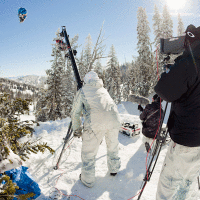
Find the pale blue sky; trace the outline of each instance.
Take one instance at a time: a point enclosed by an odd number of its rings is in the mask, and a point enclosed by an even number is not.
[[[0,77],[9,77],[34,74],[39,75],[46,75],[45,70],[51,68],[51,63],[49,62],[52,58],[51,56],[53,39],[58,28],[65,26],[70,37],[74,37],[74,35],[79,34],[79,39],[78,44],[84,45],[85,39],[90,32],[92,39],[94,45],[104,20],[104,31],[105,33],[106,55],[110,49],[110,46],[113,44],[115,48],[119,62],[124,64],[125,60],[131,62],[133,56],[137,56],[137,9],[141,6],[146,8],[147,13],[150,24],[151,32],[150,36],[152,41],[154,40],[152,25],[152,18],[154,10],[154,4],[157,5],[161,13],[166,2],[169,6],[170,11],[174,24],[174,36],[176,36],[177,18],[177,11],[181,14],[185,27],[190,24],[194,24],[196,26],[200,26],[199,13],[200,4],[198,0],[185,1],[186,5],[179,8],[180,5],[184,5],[184,0],[173,0],[175,9],[170,5],[171,0],[110,0],[0,0]],[[24,23],[19,23],[17,12],[19,7],[25,7],[29,13]],[[77,49],[79,53],[82,49]],[[105,60],[101,62],[105,63]]]

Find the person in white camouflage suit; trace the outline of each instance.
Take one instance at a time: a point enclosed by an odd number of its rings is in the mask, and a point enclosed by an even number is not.
[[[110,175],[115,176],[119,170],[120,166],[120,159],[118,155],[118,135],[120,124],[119,116],[116,105],[105,88],[103,86],[103,82],[93,70],[85,75],[84,80],[85,85],[78,91],[75,97],[72,109],[71,117],[72,121],[72,127],[74,132],[74,136],[82,136],[82,148],[81,152],[82,166],[81,172],[80,179],[85,186],[89,187],[93,187],[95,182],[95,158],[98,151],[99,146],[102,142],[104,135],[106,140],[107,148],[107,162],[108,168]],[[81,118],[83,114],[84,124],[83,132],[82,134],[81,122],[82,124]]]

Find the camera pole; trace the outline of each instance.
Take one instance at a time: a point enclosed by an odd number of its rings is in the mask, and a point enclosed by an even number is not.
[[[81,80],[80,77],[78,70],[71,47],[69,40],[69,36],[67,35],[66,28],[65,26],[62,26],[62,33],[61,31],[60,36],[64,37],[66,41],[67,48],[69,53],[69,57],[71,61],[72,66],[74,73],[75,78],[77,83],[77,90],[79,90],[82,86],[83,85]],[[72,128],[72,120],[69,125],[66,137],[64,139],[64,144],[60,155],[56,165],[54,168],[54,170],[57,170],[63,153],[66,145],[68,143],[69,139],[71,136],[73,131]]]

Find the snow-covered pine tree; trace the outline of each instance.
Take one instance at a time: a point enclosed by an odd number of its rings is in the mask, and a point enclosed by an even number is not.
[[[105,75],[103,67],[100,61],[101,60],[97,60],[97,62],[95,64],[94,70],[98,75],[101,80],[102,78],[104,85],[105,83]]]
[[[10,200],[14,199],[14,197],[18,199],[19,200],[26,200],[30,198],[35,196],[35,194],[33,193],[24,194],[16,195],[15,192],[16,194],[16,189],[20,189],[19,188],[14,181],[13,183],[12,181],[9,176],[8,176],[4,174],[0,177],[0,198],[1,196],[0,200]]]
[[[162,37],[162,18],[156,5],[154,5],[154,13],[152,21],[153,19],[153,26],[155,38],[154,39],[155,48],[156,48],[154,52],[155,61],[154,64],[155,62],[154,68],[157,68],[157,64],[158,64],[159,74],[162,73],[163,69],[163,65],[162,63],[163,59],[163,55],[160,52],[160,40]],[[154,78],[154,80],[158,80],[156,79]]]
[[[71,66],[67,64],[67,68],[64,73],[62,78],[63,88],[63,92],[62,105],[63,113],[65,117],[69,117],[71,112],[73,101],[74,96],[76,91],[76,85],[74,79],[73,80],[72,68]]]
[[[110,51],[108,56],[109,58],[108,62],[107,63],[106,82],[106,86],[109,93],[111,97],[112,97],[116,104],[120,103],[121,101],[121,77],[118,60],[116,54],[115,50],[114,45],[111,45]]]
[[[36,142],[29,142],[21,143],[19,140],[25,136],[32,136],[32,135],[34,131],[33,124],[37,122],[32,121],[25,120],[27,121],[21,121],[20,119],[20,115],[24,114],[29,111],[29,107],[31,100],[24,100],[16,98],[17,99],[9,99],[8,97],[9,95],[5,93],[1,93],[0,96],[0,116],[1,114],[0,123],[0,161],[1,159],[0,166],[0,172],[5,171],[4,167],[6,168],[3,161],[7,159],[10,154],[19,156],[24,162],[27,158],[28,160],[28,154],[31,152],[36,153],[39,151],[43,152],[47,148],[51,153],[55,152],[52,149],[45,144],[33,144]],[[11,156],[11,163],[13,162]]]
[[[160,38],[162,38],[162,19],[158,9],[156,5],[154,5],[154,14],[152,19],[153,21],[153,26],[155,38],[154,37],[154,42],[156,49],[159,46],[160,42]]]
[[[133,94],[139,93],[136,91],[138,90],[137,88],[137,84],[139,81],[140,70],[139,66],[137,62],[137,58],[134,58],[134,61],[133,59],[129,67],[129,81],[130,79],[129,84],[130,92],[128,93]]]
[[[80,57],[76,59],[78,65],[79,73],[81,79],[82,81],[86,73],[86,70],[84,64],[84,51],[83,48],[80,54]]]
[[[153,70],[153,63],[151,45],[149,35],[150,30],[149,23],[148,21],[146,12],[144,8],[140,7],[138,8],[137,17],[138,21],[137,26],[137,37],[138,41],[137,46],[139,57],[138,55],[137,64],[139,69],[139,73],[138,75],[136,84],[137,88],[137,93],[142,96],[147,97],[150,91],[151,87],[153,87],[151,73]]]
[[[72,67],[70,65],[72,64],[67,64],[66,68],[62,76],[62,86],[63,92],[62,103],[61,107],[62,106],[63,117],[69,117],[71,112],[73,100],[76,89],[75,90],[76,83],[75,85],[74,80],[72,74]]]
[[[162,18],[162,38],[169,38],[173,36],[173,21],[172,21],[170,13],[169,13],[167,5],[165,5],[163,9]]]
[[[16,191],[16,189],[20,189],[19,188],[16,184],[17,183],[13,183],[11,179],[10,181],[10,177],[6,175],[2,175],[0,178],[0,197],[1,197],[0,199],[3,200],[12,200],[14,197],[14,195]],[[4,184],[1,183],[5,182],[4,183]]]
[[[36,106],[36,113],[35,111],[36,120],[39,121],[43,122],[47,121],[47,114],[48,108],[45,106],[47,106],[46,91],[44,88],[41,88],[38,94],[38,98]]]
[[[180,15],[180,12],[178,15],[178,23],[177,32],[177,36],[179,36],[183,35],[183,34],[185,31],[184,25],[182,19]]]
[[[130,86],[132,82],[132,80],[130,78],[130,74],[131,64],[126,62],[125,64],[124,64],[120,67],[122,75],[121,82],[122,80],[122,95],[123,101],[127,101],[128,99],[128,98],[130,91]]]
[[[62,102],[63,93],[62,88],[62,77],[64,73],[65,63],[65,59],[62,52],[63,49],[61,48],[59,44],[58,45],[57,43],[53,45],[52,51],[52,55],[54,58],[55,59],[51,61],[52,63],[51,69],[47,70],[46,71],[47,76],[47,80],[46,82],[48,86],[46,97],[47,101],[47,107],[49,108],[48,117],[47,119],[49,120],[53,120],[54,121],[59,118],[61,119],[63,118],[62,111],[62,106],[61,108]],[[60,38],[60,33],[59,28],[57,32],[56,31],[56,35],[57,37],[53,39],[55,40],[62,40],[61,36]]]

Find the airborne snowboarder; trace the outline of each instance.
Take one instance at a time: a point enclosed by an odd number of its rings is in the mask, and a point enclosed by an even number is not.
[[[27,14],[27,10],[24,8],[20,7],[18,10],[18,15],[20,22],[20,23],[24,22],[25,18],[26,20]]]

